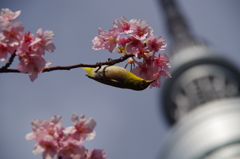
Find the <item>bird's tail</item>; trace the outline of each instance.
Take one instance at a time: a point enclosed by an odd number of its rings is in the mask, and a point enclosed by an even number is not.
[[[95,68],[87,67],[82,67],[82,69],[86,71],[88,74],[86,75],[92,77],[93,75],[92,70]]]

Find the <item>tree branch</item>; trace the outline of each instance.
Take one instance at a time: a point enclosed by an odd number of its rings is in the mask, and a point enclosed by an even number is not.
[[[132,57],[135,55],[131,54],[127,54],[123,56],[118,59],[109,59],[108,61],[104,62],[102,62],[94,64],[83,64],[81,63],[76,65],[68,66],[58,66],[46,68],[44,68],[42,72],[49,72],[57,70],[70,70],[75,68],[84,67],[99,67],[103,65],[113,65],[117,63],[123,62],[124,61],[130,57]],[[7,64],[0,69],[0,73],[21,73],[16,69],[10,69],[4,68]],[[10,59],[9,60],[10,62]]]
[[[7,69],[12,63],[16,55],[16,49],[13,54],[11,56],[8,61],[5,65],[6,66],[4,66],[0,68],[0,72],[3,70],[7,70]]]

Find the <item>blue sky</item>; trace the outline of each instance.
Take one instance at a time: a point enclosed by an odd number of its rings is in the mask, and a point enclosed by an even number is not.
[[[0,153],[2,158],[26,158],[39,159],[42,155],[33,155],[32,151],[35,142],[25,140],[25,135],[31,131],[30,122],[34,119],[48,119],[54,115],[59,115],[63,117],[63,126],[67,127],[72,125],[70,118],[73,113],[84,114],[87,118],[94,117],[97,123],[96,132],[97,134],[94,140],[86,141],[83,145],[88,149],[97,148],[104,149],[108,154],[107,158],[122,159],[122,158],[133,159],[152,159],[157,158],[158,153],[164,139],[170,130],[167,126],[163,117],[160,111],[161,89],[156,88],[144,90],[139,92],[111,87],[96,82],[87,78],[84,71],[80,68],[68,71],[56,71],[40,74],[38,78],[32,83],[26,74],[8,73],[0,74],[0,142],[1,146]],[[63,66],[72,65],[80,63],[92,64],[105,61],[109,58],[117,58],[121,56],[116,53],[110,53],[105,50],[96,51],[92,49],[92,44],[91,40],[97,35],[97,31],[99,27],[105,30],[111,28],[114,20],[124,15],[128,20],[133,19],[145,19],[154,30],[154,35],[159,36],[164,36],[168,45],[168,49],[164,52],[168,54],[171,40],[166,31],[164,19],[162,13],[155,0],[148,1],[142,0],[105,0],[91,1],[75,0],[71,1],[57,0],[43,0],[39,1],[27,0],[8,0],[0,2],[2,8],[8,8],[14,11],[21,10],[22,14],[15,22],[19,21],[23,23],[25,27],[25,31],[30,31],[35,34],[38,29],[51,30],[55,33],[55,37],[53,41],[56,45],[56,49],[54,53],[46,53],[45,59],[53,61],[51,66]],[[233,62],[240,69],[239,54],[240,20],[239,1],[207,0],[199,0],[195,1],[187,0],[178,0],[180,6],[188,21],[194,35],[201,39],[205,40],[214,48],[219,51],[219,55]],[[16,68],[18,61],[16,58],[11,68]],[[0,66],[6,64],[1,61]],[[124,66],[125,62],[118,65]]]

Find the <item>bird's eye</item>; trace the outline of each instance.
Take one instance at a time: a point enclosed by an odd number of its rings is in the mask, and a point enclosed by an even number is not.
[[[140,85],[141,88],[145,88],[146,87],[146,83],[145,82],[141,82]]]

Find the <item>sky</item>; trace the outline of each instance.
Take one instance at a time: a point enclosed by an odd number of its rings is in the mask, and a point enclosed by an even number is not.
[[[80,68],[67,71],[54,71],[40,74],[33,83],[26,74],[12,73],[0,74],[0,153],[2,158],[17,158],[40,159],[42,154],[32,155],[32,150],[35,142],[25,140],[25,135],[31,131],[30,123],[35,119],[48,119],[55,115],[62,115],[64,127],[72,126],[71,117],[73,113],[83,114],[88,118],[93,117],[97,122],[95,139],[84,142],[84,146],[88,149],[96,148],[105,150],[108,154],[107,158],[122,159],[156,159],[167,135],[171,130],[166,123],[161,111],[161,88],[154,88],[141,91],[135,91],[107,86],[89,79],[85,75],[86,73]],[[24,32],[30,31],[35,34],[38,29],[51,30],[56,34],[53,41],[56,46],[54,53],[46,53],[45,59],[52,62],[52,66],[66,66],[80,63],[93,64],[106,61],[109,57],[113,59],[121,57],[117,52],[110,53],[106,50],[92,50],[92,40],[98,33],[98,27],[107,30],[111,28],[114,20],[124,15],[128,19],[144,19],[154,30],[154,36],[164,36],[168,45],[164,52],[168,54],[171,46],[171,39],[168,34],[165,23],[163,13],[156,0],[120,0],[104,0],[92,1],[74,0],[70,1],[58,0],[43,0],[39,1],[27,0],[6,0],[0,2],[1,8],[8,8],[14,11],[22,10],[21,16],[13,22],[22,22],[25,27]],[[224,57],[240,68],[239,55],[240,20],[239,1],[209,0],[178,0],[180,7],[188,22],[193,34],[197,37],[206,41],[212,47],[218,50],[218,55]],[[10,68],[17,68],[18,62],[17,57]],[[118,66],[124,66],[126,62],[122,62]],[[0,67],[6,63],[1,62]]]

